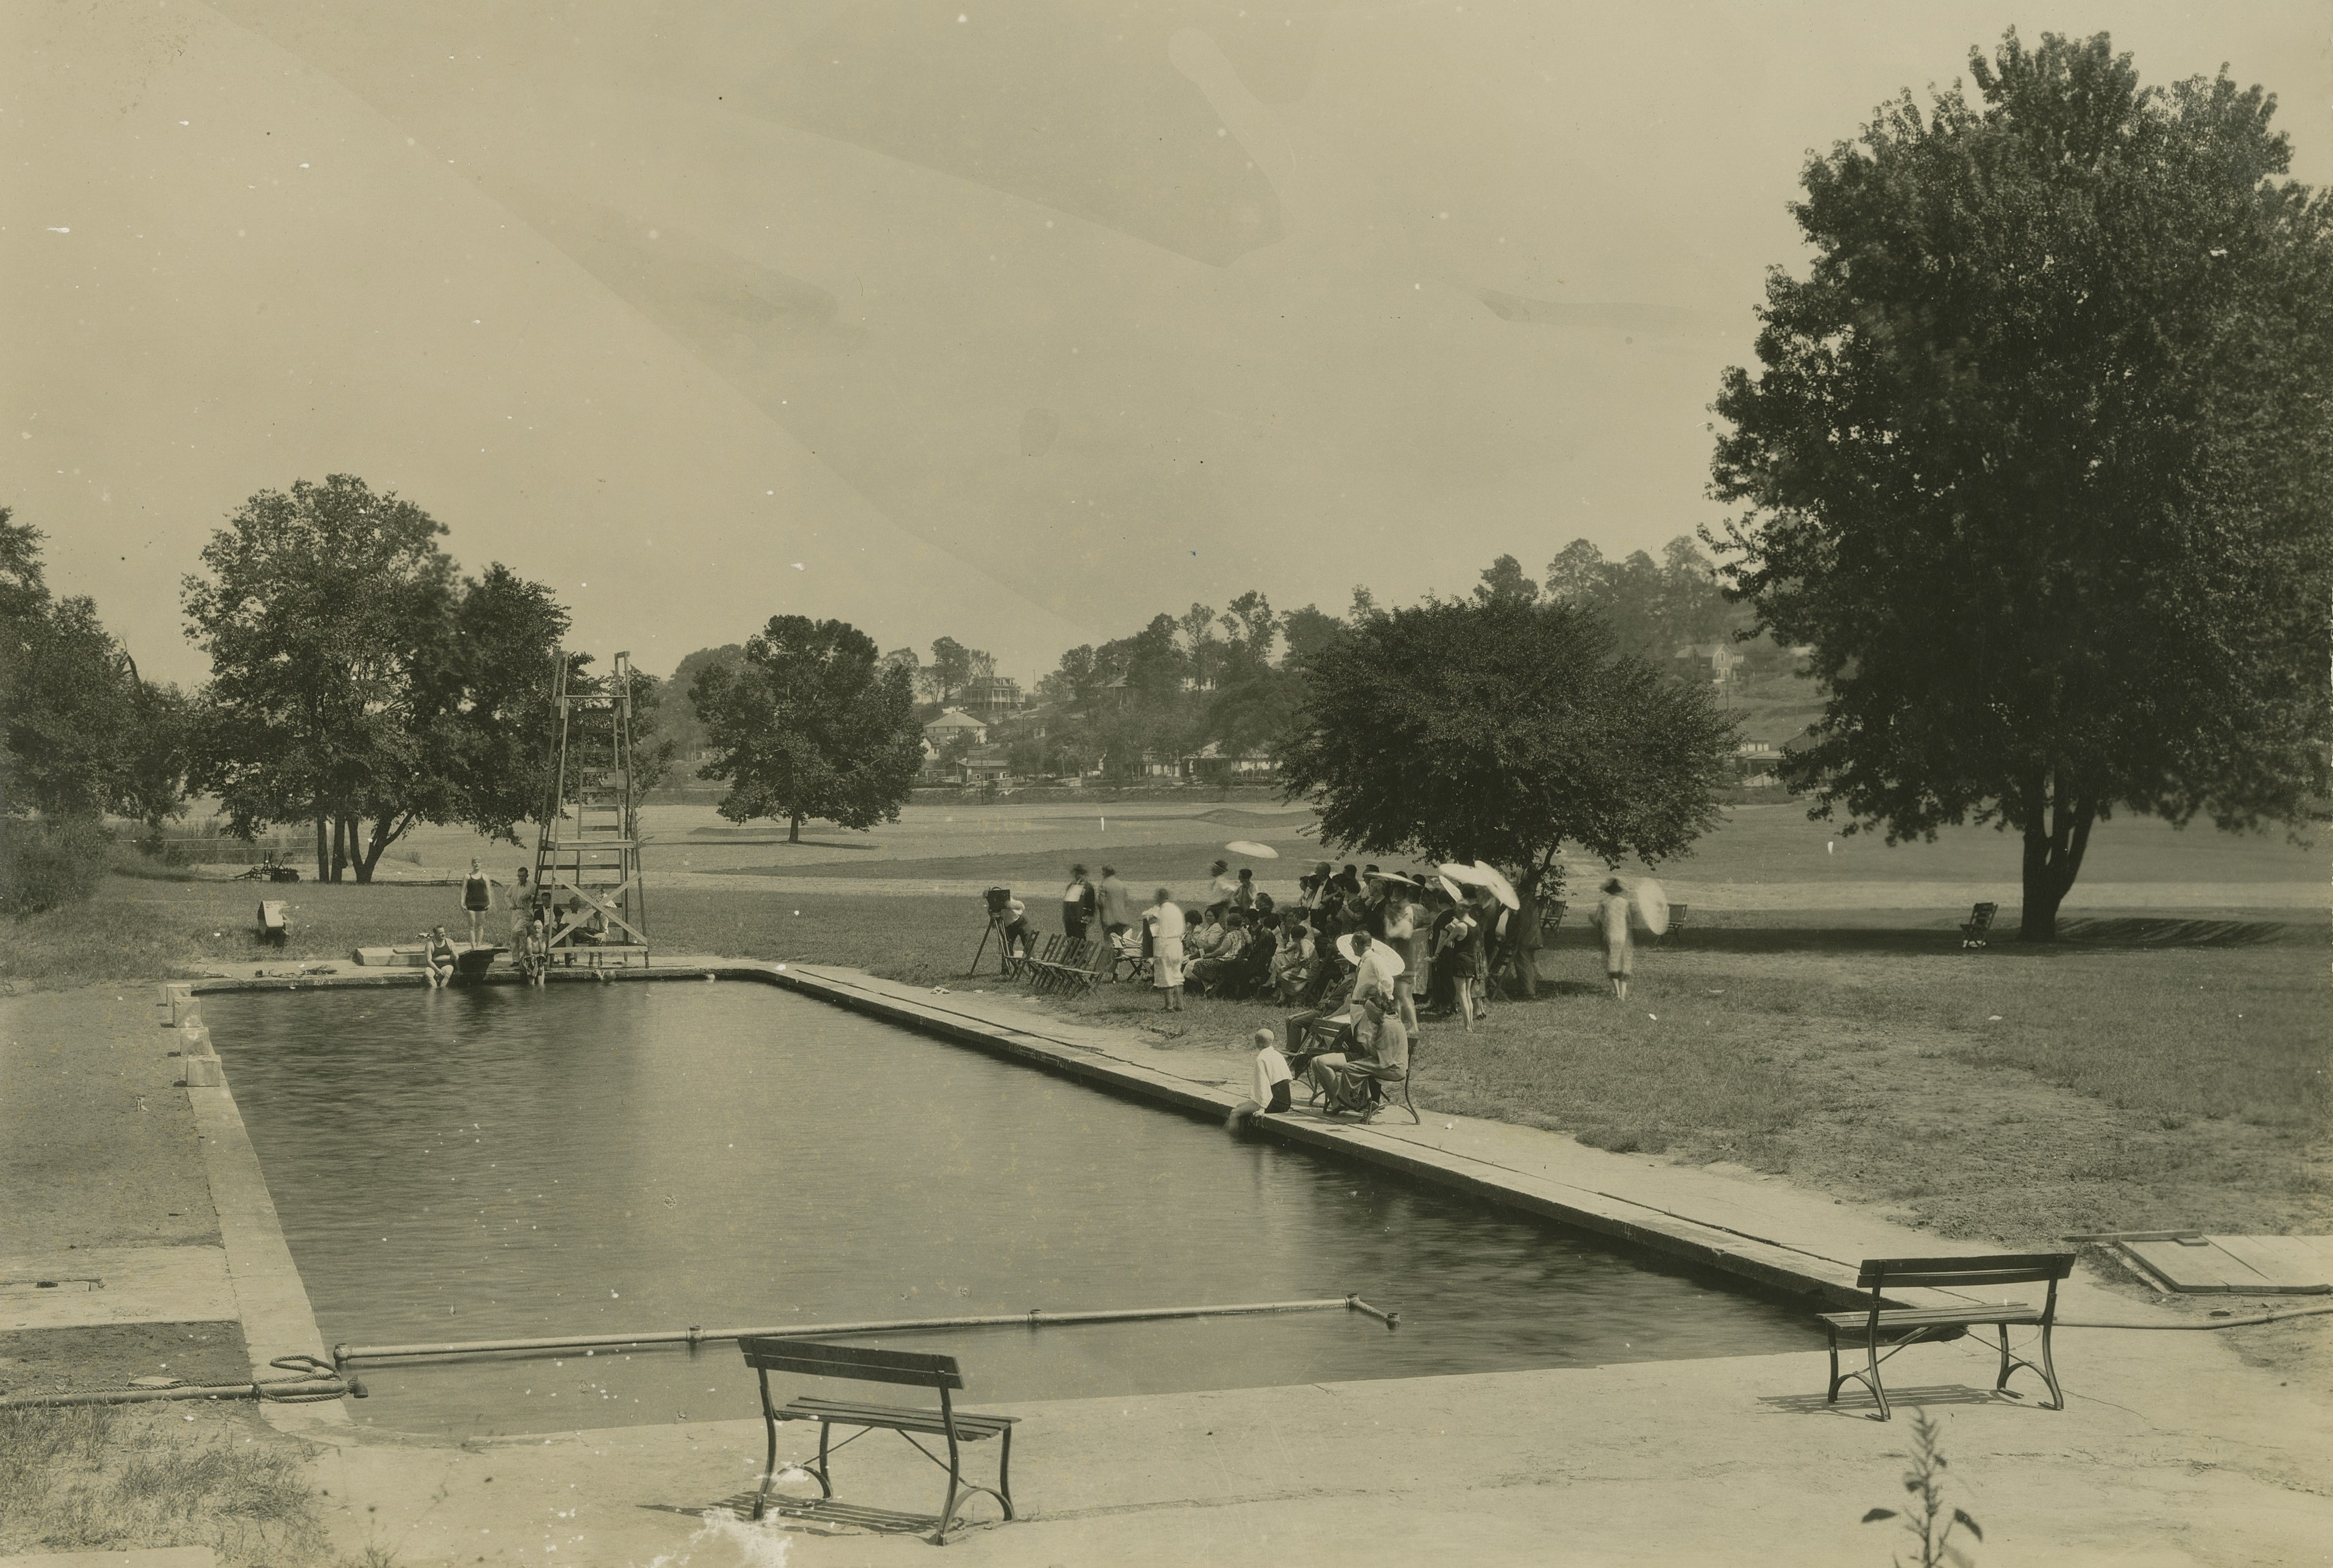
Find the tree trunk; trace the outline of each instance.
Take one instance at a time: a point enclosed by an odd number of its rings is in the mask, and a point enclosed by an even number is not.
[[[351,818],[350,823],[349,856],[355,881],[360,885],[370,885],[379,854],[379,845],[366,846],[366,837],[361,831],[361,818]],[[376,821],[371,837],[375,841],[379,838],[381,824]]]
[[[320,802],[315,818],[315,840],[317,868],[317,880],[321,883],[330,880],[331,863],[327,815]]]
[[[375,819],[373,827],[361,853],[353,856],[358,884],[368,884],[371,883],[379,861],[390,845],[412,826],[413,819],[408,817],[393,825],[389,817]],[[359,842],[357,836],[351,833],[351,848]]]
[[[1516,912],[1511,923],[1511,961],[1517,972],[1523,997],[1528,999],[1537,997],[1537,954],[1542,939],[1541,915],[1535,885],[1517,888],[1520,909]]]
[[[349,820],[345,816],[336,815],[333,823],[331,881],[337,884],[342,882],[349,856]]]
[[[797,844],[801,843],[800,831],[803,817],[798,814],[791,817],[788,844]]]
[[[2019,937],[2023,942],[2056,941],[2059,909],[2078,876],[2097,814],[2097,801],[2092,798],[2076,795],[2060,780],[2054,789],[2040,783],[2030,791],[2024,834],[2022,873],[2022,904]]]

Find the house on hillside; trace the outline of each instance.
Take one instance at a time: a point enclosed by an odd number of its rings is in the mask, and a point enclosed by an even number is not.
[[[925,740],[944,751],[951,742],[967,736],[972,745],[978,746],[987,742],[989,724],[959,709],[949,707],[922,727]]]
[[[1690,680],[1703,681],[1714,685],[1724,685],[1744,661],[1744,657],[1730,641],[1680,645],[1674,650],[1673,662],[1680,674]]]
[[[1012,678],[992,675],[974,678],[967,683],[958,694],[959,710],[967,715],[993,724],[1012,715],[1022,706],[1022,696],[1017,682]]]
[[[1781,748],[1765,741],[1753,740],[1742,742],[1737,746],[1733,760],[1739,783],[1747,788],[1769,787],[1780,782],[1778,769],[1785,754]]]

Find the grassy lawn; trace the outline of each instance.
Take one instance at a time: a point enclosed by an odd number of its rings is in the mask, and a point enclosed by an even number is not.
[[[320,1499],[301,1468],[309,1447],[268,1427],[253,1407],[184,1404],[0,1411],[0,1554],[108,1551],[207,1545],[234,1568],[341,1563],[328,1546]],[[391,1559],[373,1553],[365,1564],[386,1565]]]
[[[1505,1004],[1471,1036],[1449,1023],[1428,1029],[1418,1060],[1419,1097],[1435,1108],[1561,1130],[1596,1146],[1743,1164],[1839,1195],[1887,1205],[1947,1235],[2037,1243],[2075,1230],[2194,1226],[2224,1230],[2321,1231],[2333,1216],[2328,926],[2322,920],[2105,918],[2069,921],[2060,943],[1962,953],[1950,917],[1908,913],[1722,916],[1643,956],[1627,1006],[1608,999],[1584,931],[1568,928],[1542,958],[1541,999]],[[279,953],[251,941],[252,886],[114,878],[92,903],[18,926],[2,975],[20,985],[345,957],[356,944],[401,939],[456,913],[447,887],[292,887],[293,940]],[[963,975],[982,928],[963,900],[690,891],[657,894],[651,913],[667,951],[840,963],[911,983],[997,990],[996,978]],[[1202,1000],[1171,1021],[1136,987],[1103,987],[1090,998],[1032,1004],[1136,1029],[1176,1048],[1230,1055],[1278,1009]]]

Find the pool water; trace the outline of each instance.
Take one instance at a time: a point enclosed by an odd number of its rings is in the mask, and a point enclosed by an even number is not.
[[[1804,1310],[1371,1169],[1251,1138],[760,984],[671,984],[216,996],[204,1005],[327,1343],[421,1342],[1359,1296],[1403,1315],[1397,1333],[1349,1312],[1148,1324],[974,1329],[882,1336],[880,1343],[958,1355],[970,1403],[1549,1367],[1800,1349],[1815,1344]],[[697,1348],[368,1368],[357,1419],[410,1431],[476,1435],[752,1416],[756,1398],[734,1343]]]

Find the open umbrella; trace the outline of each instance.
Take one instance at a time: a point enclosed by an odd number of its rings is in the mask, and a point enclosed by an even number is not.
[[[1520,901],[1512,886],[1501,874],[1478,863],[1454,863],[1444,864],[1438,869],[1444,879],[1470,887],[1480,887],[1491,892],[1501,904],[1511,910],[1519,908]]]
[[[1399,955],[1381,943],[1373,944],[1372,951],[1383,955],[1372,961],[1389,975],[1399,975],[1405,967]],[[1359,966],[1360,959],[1357,951],[1353,932],[1348,932],[1339,936],[1335,943],[1336,950],[1347,962]]]
[[[1664,891],[1656,881],[1649,877],[1639,878],[1633,891],[1632,899],[1638,915],[1647,931],[1656,936],[1664,935],[1669,924],[1670,910]]]
[[[1233,841],[1224,846],[1228,852],[1248,857],[1267,860],[1279,858],[1278,852],[1269,846],[1251,841]]]
[[[1421,885],[1411,878],[1398,874],[1387,873],[1379,871],[1365,874],[1371,879],[1397,884],[1414,887]]]
[[[1484,877],[1483,883],[1507,909],[1513,911],[1520,909],[1520,897],[1509,880],[1494,868],[1477,861],[1474,867]]]
[[[1460,885],[1446,875],[1437,875],[1436,880],[1441,889],[1455,902],[1464,903],[1464,891]]]

